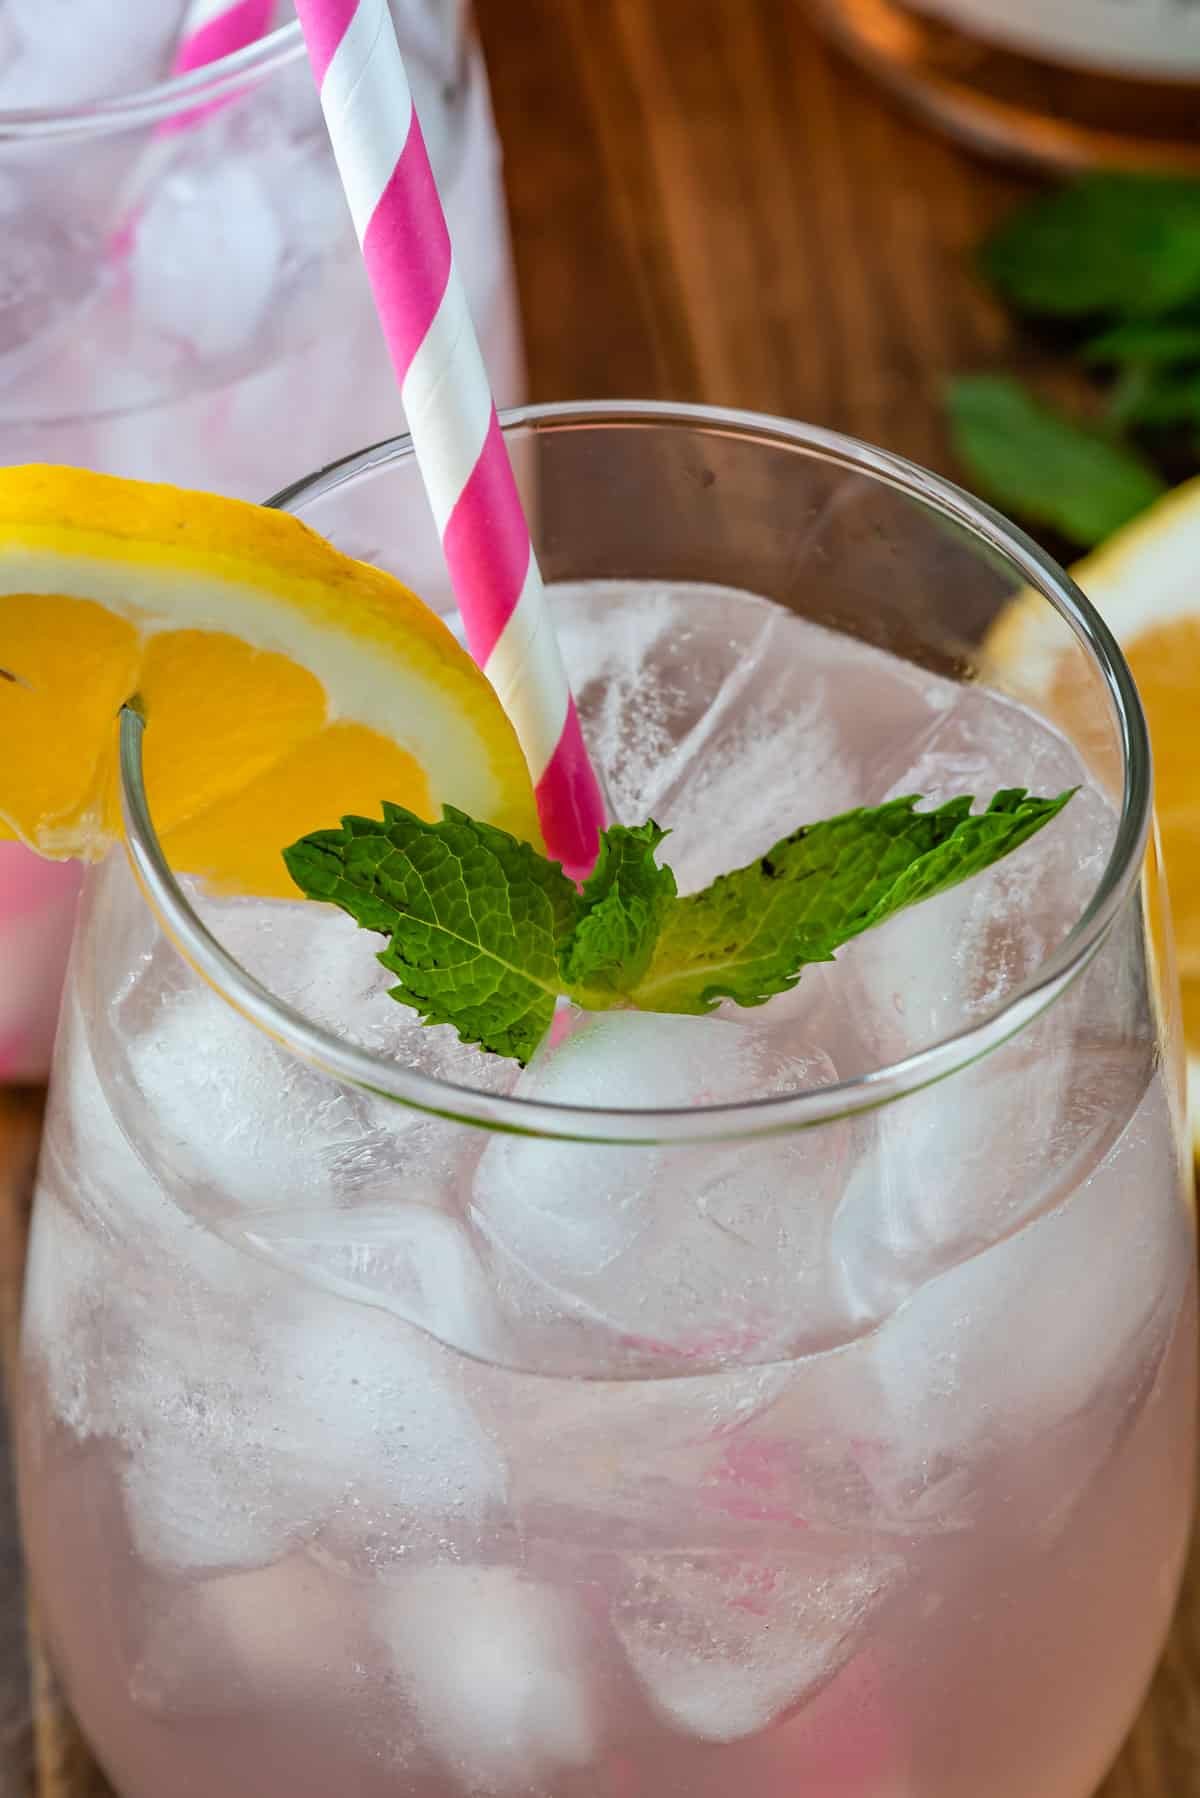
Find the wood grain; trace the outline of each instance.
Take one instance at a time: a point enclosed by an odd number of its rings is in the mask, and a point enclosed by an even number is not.
[[[1026,356],[1004,314],[970,277],[969,248],[1027,185],[978,164],[897,112],[820,44],[799,0],[523,0],[518,26],[507,0],[480,0],[478,7],[507,161],[507,176],[535,399],[653,397],[714,402],[775,411],[859,434],[940,468],[949,464],[937,395],[948,372]]]
[[[964,368],[1025,362],[1031,353],[969,276],[969,247],[1024,188],[1016,178],[982,166],[901,115],[821,45],[799,0],[475,0],[503,140],[534,398],[653,397],[716,402],[775,411],[856,433],[942,469],[952,468],[937,399],[945,375]],[[36,1644],[27,1648],[9,1465],[0,1426],[0,1798],[100,1798],[107,1792],[57,1695]],[[1200,1565],[1195,1566],[1153,1694],[1101,1798],[1200,1798]],[[37,1098],[0,1096],[0,1327],[10,1371],[37,1117]]]
[[[29,1201],[41,1112],[37,1095],[0,1092],[0,1351],[4,1357],[0,1385],[0,1794],[33,1793],[34,1752],[26,1614],[21,1568],[10,1435],[6,1425],[12,1409],[20,1294]]]

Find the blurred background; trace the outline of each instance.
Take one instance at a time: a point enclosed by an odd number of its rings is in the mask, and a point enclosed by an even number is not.
[[[665,397],[765,409],[852,431],[945,471],[952,461],[941,401],[942,382],[953,372],[1023,356],[1010,318],[972,273],[971,250],[1033,182],[970,157],[951,141],[901,111],[828,44],[804,0],[654,0],[477,0],[476,13],[489,67],[505,170],[526,333],[531,398]]]

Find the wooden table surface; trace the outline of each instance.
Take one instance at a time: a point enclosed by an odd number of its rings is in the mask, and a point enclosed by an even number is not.
[[[805,0],[475,0],[503,139],[534,398],[659,397],[768,409],[856,433],[939,468],[952,469],[939,411],[939,384],[952,370],[1027,363],[1032,353],[970,277],[967,253],[983,231],[1024,190],[1020,179],[976,162],[901,115],[821,46],[807,21]],[[26,1618],[0,1416],[0,1798],[99,1798],[107,1792],[55,1695]],[[1166,1657],[1142,1717],[1101,1798],[1200,1798],[1200,1555]],[[0,1095],[0,1335],[11,1374],[30,1173],[37,1140],[37,1095]]]

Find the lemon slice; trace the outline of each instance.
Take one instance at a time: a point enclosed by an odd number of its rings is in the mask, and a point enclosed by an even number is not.
[[[1182,980],[1193,1142],[1200,1154],[1200,735],[1194,722],[1200,698],[1200,478],[1172,491],[1075,567],[1072,575],[1106,620],[1129,660],[1148,718],[1155,762],[1155,793]],[[1062,652],[1062,627],[1043,600],[1025,593],[1009,604],[997,619],[984,648],[991,667],[1019,673],[1024,691],[1044,700],[1060,715],[1070,713],[1072,697]]]
[[[345,812],[376,813],[383,798],[435,817],[445,801],[536,843],[540,841],[532,787],[516,737],[489,684],[437,616],[390,575],[343,555],[294,517],[237,501],[70,469],[32,466],[0,470],[0,675],[0,832],[53,857],[98,858],[120,828],[115,779],[116,723],[120,707],[135,695],[146,719],[145,749],[149,806],[171,864],[226,890],[295,898],[279,851],[306,831],[333,825]]]

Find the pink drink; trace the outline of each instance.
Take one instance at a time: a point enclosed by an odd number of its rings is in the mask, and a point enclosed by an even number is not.
[[[0,107],[90,107],[90,128],[57,134],[0,110],[0,273],[0,460],[78,464],[261,500],[314,467],[403,428],[402,413],[296,24],[276,36],[234,99],[168,136],[157,128],[195,106],[165,87],[158,102],[130,100],[163,79],[184,5],[148,0],[80,0],[74,7],[0,0]],[[465,7],[456,0],[392,0],[472,308],[500,405],[523,399],[524,373],[499,158],[483,64]],[[0,860],[0,1078],[15,1053],[24,1076],[44,1075],[70,918],[62,908],[36,944],[10,922],[36,877],[19,856]]]
[[[1177,1047],[1146,944],[1157,901],[1131,892],[1094,959],[1047,1009],[974,1064],[888,1105],[779,1135],[634,1145],[495,1134],[406,1109],[313,1070],[242,1017],[179,958],[117,857],[91,880],[59,1049],[27,1290],[23,1502],[38,1596],[74,1706],[123,1798],[213,1798],[731,1798],[1089,1798],[1135,1711],[1168,1627],[1191,1517],[1195,1380],[1194,1247],[1174,1089]],[[579,1017],[524,1073],[419,1027],[388,998],[368,941],[324,908],[193,899],[241,964],[314,1020],[388,1059],[493,1096],[619,1109],[706,1107],[850,1081],[984,1015],[1040,965],[1085,908],[1115,838],[1116,813],[1066,740],[999,694],[954,683],[751,597],[712,588],[598,585],[559,591],[559,628],[589,737],[623,817],[671,824],[667,848],[685,889],[764,850],[783,827],[891,794],[1083,787],[1052,831],[985,876],[866,937],[764,1009],[705,1018]]]
[[[80,881],[78,866],[44,861],[14,843],[0,842],[0,1067],[0,1083],[41,1079],[49,1063],[57,1011],[57,994],[62,981]]]

